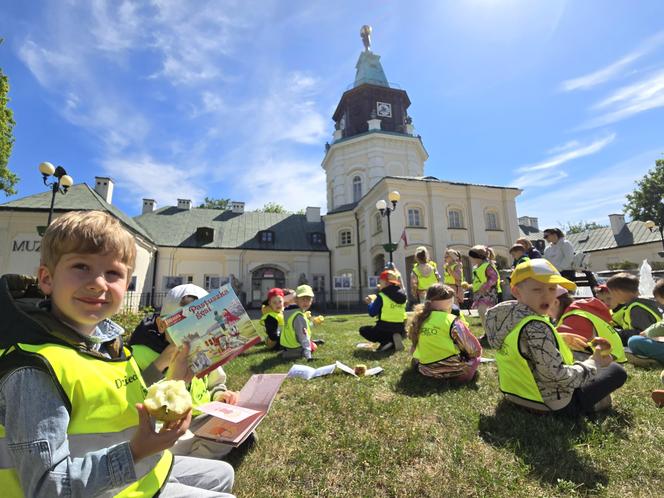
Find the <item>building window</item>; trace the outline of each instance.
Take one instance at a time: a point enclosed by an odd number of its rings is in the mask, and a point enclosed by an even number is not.
[[[352,243],[351,231],[349,230],[343,230],[339,232],[339,245],[342,246],[351,245]]]
[[[204,275],[204,288],[209,291],[217,289],[221,287],[221,277],[217,275]]]
[[[274,232],[270,231],[260,231],[258,234],[259,242],[263,244],[269,244],[274,242]]]
[[[357,202],[361,199],[362,195],[362,181],[360,177],[361,176],[355,176],[353,179],[352,183],[353,187],[353,202]]]
[[[496,212],[492,211],[488,211],[485,215],[486,219],[486,229],[489,230],[498,230],[499,228],[498,219],[498,215]]]
[[[312,289],[317,293],[321,292],[325,292],[325,275],[319,274],[316,274],[312,275]]]
[[[169,290],[177,286],[182,285],[186,283],[193,283],[193,276],[188,275],[186,276],[179,275],[181,276],[163,276],[164,289]]]
[[[380,213],[376,213],[375,216],[375,232],[377,233],[382,232],[382,216]]]
[[[448,213],[448,222],[449,228],[458,229],[463,228],[463,219],[461,210],[457,209],[450,209]]]
[[[317,232],[311,234],[311,243],[314,245],[323,245],[324,243],[324,234]]]
[[[422,221],[421,210],[418,208],[408,208],[408,226],[414,227],[418,227],[422,226]]]

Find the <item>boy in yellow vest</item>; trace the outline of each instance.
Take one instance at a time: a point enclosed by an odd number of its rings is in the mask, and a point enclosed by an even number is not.
[[[662,320],[662,313],[656,301],[639,297],[639,278],[634,275],[622,272],[610,277],[606,284],[609,290],[613,311],[613,321],[625,347],[629,338],[639,334],[650,326]]]
[[[595,348],[593,355],[585,361],[575,362],[570,349],[556,331],[546,315],[554,305],[559,284],[572,292],[577,287],[574,283],[562,277],[553,265],[544,259],[536,259],[519,264],[511,274],[511,291],[518,301],[506,301],[492,308],[487,312],[486,323],[487,338],[492,347],[497,348],[496,360],[498,368],[500,388],[507,400],[537,413],[554,412],[572,416],[584,415],[609,407],[611,402],[610,394],[625,383],[627,375],[622,366],[613,362],[609,350],[609,341],[597,337],[593,341]]]
[[[146,388],[138,366],[122,342],[122,328],[107,319],[120,309],[135,263],[136,243],[115,218],[104,212],[68,212],[51,223],[42,240],[38,284],[49,298],[40,308],[15,302],[4,278],[0,287],[0,308],[3,318],[0,326],[3,354],[0,360],[0,421],[3,437],[1,442],[7,453],[0,463],[0,485],[4,496],[52,497],[57,496],[153,496],[161,491],[161,496],[195,496],[203,490],[212,491],[205,496],[229,496],[233,482],[233,469],[225,462],[187,457],[174,457],[168,450],[187,429],[191,420],[191,413],[155,432],[153,422],[143,404]],[[169,366],[170,377],[176,379],[192,376],[186,362],[187,347],[175,354]]]
[[[380,274],[378,286],[379,290],[378,295],[366,296],[365,301],[368,305],[368,312],[370,316],[377,317],[377,322],[373,325],[359,327],[359,332],[362,337],[370,341],[379,343],[378,351],[387,351],[391,349],[398,351],[404,350],[403,339],[405,334],[406,308],[407,296],[400,285],[400,281],[393,270],[385,270]]]
[[[321,339],[311,340],[311,323],[309,318],[307,312],[313,303],[314,297],[313,289],[308,285],[304,284],[297,287],[295,291],[295,300],[296,306],[284,312],[284,326],[279,339],[279,344],[282,350],[279,354],[283,358],[290,359],[303,357],[309,361],[313,360],[312,353],[316,351],[317,345],[325,342]]]
[[[631,352],[630,362],[640,366],[660,368],[664,366],[664,321],[660,321],[647,328],[638,335],[631,336],[628,341],[628,347]],[[653,295],[655,300],[660,306],[664,306],[664,279],[660,279],[656,284],[653,290]]]

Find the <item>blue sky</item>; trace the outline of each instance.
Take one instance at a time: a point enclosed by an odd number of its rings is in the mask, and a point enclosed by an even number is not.
[[[342,93],[354,79],[354,66],[362,48],[359,30],[364,23],[373,25],[373,50],[380,55],[387,78],[407,91],[412,102],[409,114],[430,155],[424,173],[446,180],[524,187],[517,203],[518,215],[538,216],[543,226],[590,219],[606,223],[608,213],[621,211],[625,195],[664,153],[664,1],[528,1],[524,0],[394,1],[181,1],[4,1],[0,18],[0,66],[10,79],[16,143],[8,166],[21,176],[17,198],[45,190],[36,168],[42,160],[63,165],[76,181],[94,184],[94,175],[110,176],[116,181],[114,203],[132,215],[139,214],[143,197],[156,198],[159,206],[174,204],[176,198],[228,197],[245,201],[251,210],[273,200],[295,210],[311,205],[325,206],[325,182],[320,163],[333,130],[331,115]]]

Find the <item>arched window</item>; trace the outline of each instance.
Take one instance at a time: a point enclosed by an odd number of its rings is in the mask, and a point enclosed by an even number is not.
[[[485,213],[485,221],[487,230],[500,230],[498,215],[497,211],[490,210]]]
[[[448,210],[448,227],[454,229],[458,229],[463,228],[463,214],[461,210],[456,208],[453,208]]]
[[[375,214],[375,233],[382,232],[382,216],[379,212]]]
[[[357,202],[361,199],[362,195],[362,179],[358,176],[354,176],[352,181],[353,189],[353,202]]]
[[[351,245],[352,243],[352,239],[351,232],[350,230],[344,229],[339,232],[339,245],[342,246]]]
[[[407,212],[408,216],[408,226],[414,227],[418,227],[422,226],[422,214],[421,209],[417,208],[408,208]]]

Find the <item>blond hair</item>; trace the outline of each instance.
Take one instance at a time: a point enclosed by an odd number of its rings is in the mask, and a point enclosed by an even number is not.
[[[42,239],[41,246],[41,264],[45,265],[50,271],[54,271],[57,264],[63,256],[70,253],[89,254],[112,254],[128,267],[129,273],[135,268],[136,250],[134,238],[123,228],[118,220],[107,213],[99,211],[70,211],[56,219],[47,229]]]
[[[429,317],[433,311],[431,303],[434,301],[452,299],[455,294],[454,290],[449,286],[444,284],[437,283],[430,286],[427,290],[426,296],[424,304],[420,304],[415,307],[413,315],[409,321],[407,327],[408,335],[412,342],[414,348],[417,346],[422,325]]]

